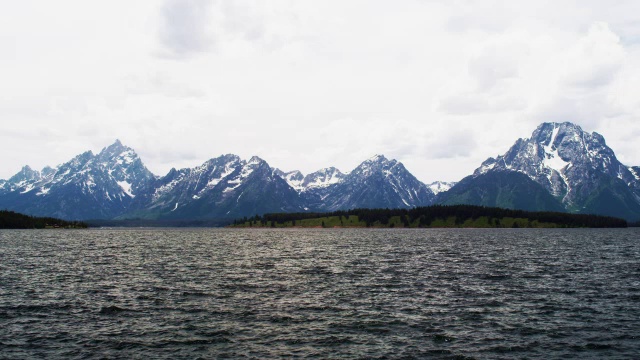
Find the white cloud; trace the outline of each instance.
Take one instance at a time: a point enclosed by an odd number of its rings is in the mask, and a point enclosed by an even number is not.
[[[587,34],[578,41],[576,45],[570,48],[565,60],[566,67],[564,71],[567,85],[581,88],[589,90],[597,89],[608,85],[612,83],[623,65],[626,54],[618,36],[610,30],[609,26],[605,23],[597,22],[590,27]]]
[[[159,32],[160,41],[167,51],[169,56],[182,57],[187,57],[193,54],[211,50],[214,45],[215,39],[210,23],[213,19],[211,17],[211,6],[212,2],[207,0],[166,0],[163,5],[162,12],[162,23]]]
[[[58,164],[87,149],[97,151],[117,138],[136,149],[150,169],[161,176],[172,167],[194,166],[219,154],[259,155],[274,166],[308,172],[333,164],[346,172],[377,152],[402,161],[421,181],[458,180],[487,158],[505,152],[518,137],[527,137],[541,121],[572,121],[603,134],[616,152],[630,164],[640,164],[640,155],[630,134],[640,131],[640,101],[636,95],[640,82],[640,3],[633,1],[616,2],[615,6],[599,1],[562,2],[544,1],[537,2],[403,1],[392,4],[382,1],[225,1],[181,0],[91,3],[79,1],[49,2],[29,0],[0,4],[0,120],[0,152],[18,154],[4,160],[0,178],[8,178],[25,164],[35,167]]]

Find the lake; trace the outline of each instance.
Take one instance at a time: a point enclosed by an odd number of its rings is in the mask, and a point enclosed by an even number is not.
[[[0,358],[42,358],[164,358],[168,359],[249,358],[416,358],[461,359],[640,358],[640,228],[621,229],[100,229],[78,230],[0,230]]]

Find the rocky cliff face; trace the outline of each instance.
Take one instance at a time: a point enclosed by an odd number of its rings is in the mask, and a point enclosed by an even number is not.
[[[26,166],[17,174],[4,183],[0,192],[0,207],[39,216],[51,216],[68,219],[85,219],[112,218],[120,214],[131,206],[137,196],[145,197],[155,182],[155,177],[144,165],[133,150],[117,141],[96,155],[89,151],[79,155],[54,169],[47,167],[40,171],[35,171]]]
[[[280,177],[275,172],[265,161],[257,157],[252,157],[249,161],[245,161],[234,155],[226,155],[209,161],[195,169],[172,170],[169,174],[160,180],[161,185],[155,191],[152,203],[139,214],[155,218],[180,219],[235,218],[271,212],[287,212],[304,211],[303,205],[297,192]]]
[[[378,155],[367,160],[347,174],[333,167],[325,168],[305,176],[299,171],[284,172],[270,167],[268,163],[257,157],[246,160],[231,154],[219,156],[193,168],[173,169],[163,177],[156,177],[146,168],[134,150],[117,141],[97,154],[86,152],[55,168],[47,167],[39,171],[26,166],[8,180],[0,180],[0,207],[32,215],[84,220],[140,217],[156,219],[227,219],[274,212],[330,211],[357,208],[407,208],[430,205],[434,203],[497,206],[534,210],[547,210],[610,215],[636,221],[640,218],[640,167],[631,167],[620,163],[601,135],[583,131],[579,126],[569,123],[543,123],[535,130],[530,138],[520,139],[503,155],[487,159],[473,174],[456,184],[439,182],[426,185],[415,178],[400,162]]]
[[[542,123],[528,139],[519,139],[504,155],[488,159],[474,172],[473,177],[492,172],[513,171],[523,173],[540,185],[561,202],[567,211],[593,213],[620,216],[627,218],[640,217],[640,185],[636,171],[631,167],[626,166],[619,162],[612,149],[607,146],[604,138],[600,134],[584,132],[577,124],[566,123]],[[608,202],[606,206],[601,203]]]
[[[395,160],[390,160],[381,155],[376,155],[362,163],[348,174],[344,175],[340,180],[328,186],[314,189],[309,191],[309,197],[316,195],[316,202],[312,205],[320,210],[328,211],[357,208],[408,208],[429,205],[434,198],[434,192],[408,172],[403,164]]]

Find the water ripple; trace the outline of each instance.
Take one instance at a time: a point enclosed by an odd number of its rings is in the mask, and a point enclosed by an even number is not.
[[[638,229],[592,230],[512,229],[400,229],[238,230],[216,229],[130,229],[122,230],[84,230],[0,231],[0,358],[164,358],[168,359],[247,358],[425,358],[458,359],[637,358],[640,353],[640,233]]]

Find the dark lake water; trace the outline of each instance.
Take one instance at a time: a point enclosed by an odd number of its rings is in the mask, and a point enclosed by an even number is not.
[[[0,358],[135,358],[324,358],[422,358],[467,359],[640,358],[640,229],[587,230],[517,229],[393,229],[389,230],[341,229],[232,230],[228,229],[106,229],[97,230],[52,230],[0,231]]]

